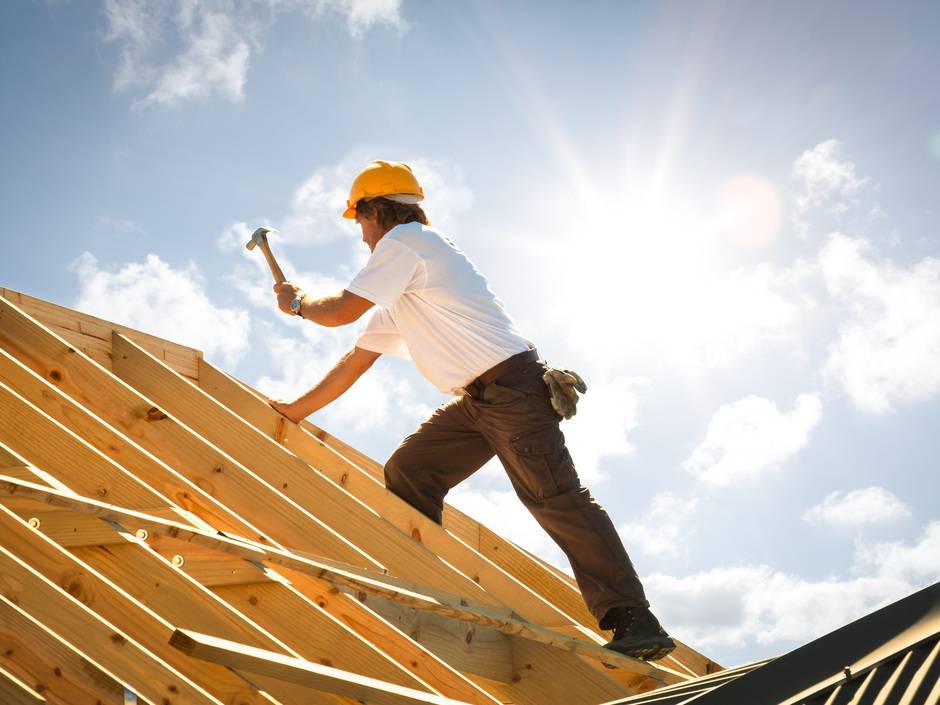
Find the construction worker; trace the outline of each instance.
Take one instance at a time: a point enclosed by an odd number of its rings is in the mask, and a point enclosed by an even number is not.
[[[295,423],[340,397],[383,353],[409,358],[439,391],[454,395],[399,444],[383,467],[387,488],[440,525],[445,494],[496,455],[502,463],[520,500],[568,557],[584,599],[601,628],[615,631],[608,648],[640,658],[659,659],[676,647],[652,613],[635,570],[607,513],[581,484],[558,424],[574,412],[575,389],[586,390],[578,375],[551,369],[517,328],[483,276],[452,240],[431,226],[419,203],[425,195],[410,167],[401,163],[375,161],[366,166],[353,182],[343,217],[356,220],[372,256],[341,294],[313,300],[291,283],[275,285],[280,310],[326,326],[347,325],[378,305],[354,347],[315,386],[293,402],[271,401],[273,408]]]

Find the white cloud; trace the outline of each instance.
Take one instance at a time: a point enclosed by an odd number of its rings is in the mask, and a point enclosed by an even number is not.
[[[138,107],[153,105],[169,107],[190,99],[203,99],[216,95],[234,102],[242,100],[252,51],[261,48],[264,34],[278,13],[299,13],[317,21],[329,13],[345,17],[350,34],[358,40],[373,25],[384,24],[405,28],[400,13],[400,0],[260,0],[237,3],[230,0],[178,0],[171,2],[156,0],[103,0],[103,12],[108,25],[102,37],[105,42],[118,44],[121,60],[113,82],[118,91],[140,86],[147,94],[134,104]]]
[[[857,545],[854,566],[855,576],[845,579],[834,578],[814,580],[777,571],[766,565],[723,567],[683,577],[653,574],[643,579],[654,610],[669,630],[701,648],[732,646],[739,648],[785,642],[806,642],[940,579],[940,520],[930,523],[916,541]]]
[[[209,299],[204,284],[195,265],[191,264],[186,269],[174,269],[155,255],[148,255],[143,263],[128,263],[113,272],[100,268],[94,256],[86,252],[73,263],[72,267],[79,277],[80,293],[74,307],[88,313],[202,350],[208,358],[218,354],[229,365],[234,365],[247,350],[251,323],[248,313],[236,308],[225,308]]]
[[[704,439],[685,462],[686,469],[708,484],[723,486],[752,478],[781,466],[807,444],[811,432],[821,420],[823,406],[817,394],[803,394],[797,398],[795,410],[788,414],[780,412],[774,402],[754,395],[720,407],[711,420]]]
[[[767,264],[745,269],[739,269],[707,281],[684,302],[681,314],[671,320],[664,339],[674,361],[688,371],[703,371],[714,368],[730,366],[750,353],[774,345],[798,349],[805,313],[812,303],[801,283],[812,273],[804,263],[798,263],[789,269],[779,269]]]
[[[843,145],[839,140],[831,139],[816,145],[813,149],[805,151],[792,165],[792,175],[799,180],[803,189],[797,200],[797,210],[800,214],[814,207],[828,205],[837,211],[845,207],[844,199],[852,197],[868,180],[857,176],[855,163],[843,157]]]
[[[682,552],[683,542],[688,536],[692,516],[699,502],[695,497],[683,498],[668,492],[660,492],[653,497],[649,509],[637,522],[621,525],[618,530],[626,546],[632,551],[635,546],[650,555],[666,555],[675,556]]]
[[[867,241],[850,238],[837,233],[832,235],[818,257],[826,286],[835,301],[845,306],[850,319],[840,327],[837,340],[830,346],[824,370],[827,380],[840,384],[857,408],[870,413],[892,412],[897,405],[933,399],[940,393],[940,299],[940,259],[927,257],[909,267],[898,266],[888,261],[874,261]]]
[[[901,520],[910,516],[911,512],[907,505],[895,495],[882,487],[874,486],[847,492],[837,490],[827,495],[822,502],[808,509],[803,515],[804,520],[811,523],[822,522],[833,526],[853,528],[868,524],[887,523]]]
[[[576,416],[562,423],[562,431],[581,480],[586,484],[604,479],[599,465],[602,458],[632,455],[636,450],[626,435],[638,424],[639,388],[648,384],[644,379],[617,377],[609,381],[595,382],[587,378],[588,389],[579,402]]]

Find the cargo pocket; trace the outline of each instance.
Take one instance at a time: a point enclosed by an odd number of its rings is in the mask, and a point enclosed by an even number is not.
[[[517,434],[508,440],[513,453],[513,465],[511,479],[518,492],[523,491],[534,501],[541,502],[547,497],[553,497],[572,488],[572,477],[576,487],[577,483],[570,457],[564,444],[564,437],[555,424]]]

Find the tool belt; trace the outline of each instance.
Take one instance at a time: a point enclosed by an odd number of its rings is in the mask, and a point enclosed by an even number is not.
[[[476,399],[482,398],[484,388],[501,377],[539,359],[537,349],[531,348],[508,358],[487,370],[462,388],[465,393]]]

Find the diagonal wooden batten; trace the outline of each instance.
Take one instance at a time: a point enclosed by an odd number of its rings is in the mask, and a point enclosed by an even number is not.
[[[0,359],[0,380],[46,415],[85,440],[121,466],[129,465],[128,456],[114,457],[91,419],[104,424],[117,435],[156,461],[144,473],[134,466],[131,473],[171,502],[179,502],[182,495],[159,483],[169,468],[238,521],[264,519],[248,531],[216,521],[205,522],[208,512],[205,507],[191,513],[173,504],[158,506],[126,502],[143,510],[143,517],[198,531],[184,541],[178,527],[174,537],[153,531],[148,539],[149,549],[138,538],[129,542],[137,553],[132,553],[119,543],[108,543],[116,548],[100,549],[87,545],[93,540],[115,541],[114,534],[127,536],[127,517],[115,524],[113,519],[76,520],[52,503],[46,511],[20,496],[0,500],[25,517],[24,510],[60,543],[75,546],[71,551],[110,571],[114,579],[134,586],[134,581],[123,574],[124,562],[108,555],[130,555],[144,569],[154,557],[166,564],[168,558],[179,558],[182,564],[173,570],[189,576],[202,592],[211,585],[211,593],[227,602],[250,626],[279,639],[274,649],[296,656],[307,656],[290,650],[291,639],[276,629],[277,612],[292,614],[317,607],[343,623],[357,622],[358,633],[389,654],[396,647],[393,624],[436,653],[456,659],[452,646],[464,638],[479,649],[483,635],[491,633],[510,640],[512,651],[478,651],[475,664],[461,653],[461,666],[478,686],[466,699],[457,690],[444,693],[458,701],[493,703],[487,696],[478,701],[483,687],[502,701],[531,705],[578,702],[601,702],[622,694],[602,685],[580,666],[582,657],[600,671],[614,671],[610,675],[631,693],[656,687],[650,677],[626,670],[632,663],[611,664],[612,669],[556,640],[570,636],[578,649],[600,638],[581,624],[585,610],[571,579],[500,537],[490,542],[486,527],[449,509],[446,523],[452,543],[522,587],[524,595],[549,607],[550,620],[545,620],[560,631],[544,630],[543,634],[524,634],[517,630],[539,628],[496,606],[508,603],[483,581],[476,591],[432,581],[436,590],[389,577],[382,569],[388,555],[359,545],[360,540],[348,541],[346,523],[330,525],[276,486],[279,468],[256,462],[254,450],[244,457],[232,457],[229,437],[209,439],[176,416],[174,408],[165,408],[103,370],[78,351],[87,343],[107,368],[112,368],[115,345],[121,346],[115,325],[37,301],[34,311],[68,343],[5,301],[0,301],[0,354],[6,349],[22,375],[27,366],[35,396],[1,376],[5,365]],[[345,491],[336,505],[346,507],[353,495],[363,498],[354,487],[363,477],[383,491],[379,465],[310,424],[302,424],[321,456],[307,458],[289,443],[297,435],[294,425],[282,421],[270,431],[260,429],[270,442],[278,442],[304,464],[308,472],[319,472]],[[162,341],[120,329],[159,361],[160,382],[181,380],[191,390],[210,381],[202,373],[208,366],[197,351],[180,351],[181,359]],[[311,522],[319,522],[320,531],[329,530],[354,550],[353,561],[333,550],[325,550],[309,537]],[[405,536],[404,541],[429,546],[420,528],[403,523],[371,500],[363,504],[389,520]],[[452,559],[448,549],[435,546],[430,554],[456,576],[481,577]],[[571,605],[581,604],[582,616],[572,621],[559,600],[544,596],[553,583],[561,583]],[[642,665],[658,674],[660,682],[679,682],[684,674],[659,667],[662,663]],[[336,585],[311,573],[324,568],[342,573],[347,585]],[[407,572],[392,564],[392,572],[425,582],[425,572],[404,561]],[[62,391],[75,398],[72,407],[40,401],[51,392],[54,399]],[[42,471],[27,462],[10,468],[21,480]],[[223,547],[205,548],[201,543],[210,539],[231,541]],[[236,556],[247,549],[259,549],[265,558]],[[319,553],[332,555],[332,564],[315,565]],[[0,290],[0,295],[22,303],[26,296]],[[203,627],[202,631],[226,638],[240,636]],[[412,652],[425,659],[434,657],[414,643]],[[240,674],[250,683],[261,684],[265,676]],[[68,420],[77,411],[85,425],[80,428]],[[480,624],[496,618],[504,632]],[[695,666],[671,662],[686,673],[694,672]],[[429,634],[438,627],[441,641],[433,644]],[[96,521],[115,530],[111,535],[101,531]],[[399,631],[400,645],[413,643]],[[473,595],[471,601],[455,596],[457,592]],[[230,410],[243,417],[241,410],[226,402]],[[459,616],[455,616],[448,600],[455,601]],[[272,505],[271,517],[258,509]],[[229,536],[214,534],[212,527],[224,530]],[[331,459],[332,466],[323,470],[324,458]],[[164,376],[170,367],[180,376]],[[297,541],[288,537],[295,525]],[[285,550],[285,545],[298,546],[300,550]],[[421,608],[407,603],[418,598]],[[273,413],[262,400],[261,409]],[[511,662],[511,671],[499,670]],[[238,539],[238,535],[249,535],[251,540]],[[233,508],[232,498],[243,503]],[[142,592],[147,584],[136,583]],[[180,403],[171,397],[170,406]],[[269,648],[254,641],[258,648]],[[432,687],[443,693],[435,682]]]
[[[369,473],[365,472],[303,428],[288,422],[253,393],[204,360],[200,362],[200,387],[204,388],[222,404],[236,413],[269,438],[283,445],[393,523],[404,533],[419,541],[466,574],[470,575],[483,587],[530,621],[545,625],[563,624],[572,620],[526,586],[501,570],[471,547],[461,541],[389,491]]]
[[[66,338],[69,342],[100,364],[110,370],[111,338],[113,329],[123,333],[132,333],[139,344],[181,374],[194,379],[198,373],[198,361],[202,356],[201,351],[110,322],[10,289],[0,289],[0,297],[7,299],[47,327]]]
[[[683,675],[662,666],[634,659],[609,651],[591,643],[566,636],[516,618],[506,610],[497,610],[485,605],[471,605],[463,598],[380,574],[371,574],[363,570],[318,557],[302,556],[285,549],[267,547],[235,537],[215,535],[199,529],[90,499],[71,496],[34,484],[0,476],[0,492],[7,496],[28,497],[38,504],[57,506],[116,522],[135,531],[142,529],[153,536],[164,536],[255,562],[263,562],[276,568],[280,567],[308,575],[341,588],[363,593],[442,616],[491,628],[506,634],[538,642],[566,652],[595,659],[609,668],[620,668],[630,673],[646,675],[665,684],[685,680]]]
[[[265,532],[265,536],[252,537],[261,540],[268,536],[274,541],[336,556],[345,561],[371,568],[383,568],[380,563],[324,524],[279,491],[174,418],[163,413],[154,403],[89,359],[5,299],[0,299],[0,346],[39,376],[66,392],[73,400],[173,468],[240,516],[252,516]],[[266,513],[258,515],[259,506],[265,506]]]
[[[375,705],[463,705],[458,701],[405,688],[363,676],[359,676],[321,665],[271,652],[244,644],[186,630],[176,630],[171,637],[171,644],[189,655],[253,674],[260,674]]]
[[[379,514],[296,456],[260,432],[208,395],[189,383],[125,337],[116,333],[113,342],[115,374],[141,391],[206,439],[246,466],[254,469],[285,494],[370,555],[376,556],[390,572],[405,578],[420,575],[423,581],[447,591],[477,595],[479,600],[492,601],[480,586],[445,563],[431,551],[414,541]]]
[[[197,584],[130,535],[124,550],[116,551],[114,547],[89,547],[67,552],[0,506],[0,530],[5,536],[3,549],[49,578],[66,580],[70,592],[109,622],[120,623],[125,633],[223,702],[262,703],[269,697],[285,705],[296,702],[307,702],[326,705],[336,702],[334,696],[307,693],[296,685],[262,678],[245,681],[225,669],[206,669],[206,665],[183,658],[166,643],[176,625],[190,625],[261,647],[298,655],[209,591]],[[24,596],[21,588],[9,597],[22,603]],[[32,614],[38,614],[33,609],[25,608]],[[409,681],[418,687],[420,681]],[[54,624],[61,625],[61,617]]]
[[[263,533],[246,522],[197,485],[84,408],[62,390],[58,389],[0,348],[0,381],[53,419],[67,428],[109,459],[132,471],[135,476],[160,492],[182,508],[206,520],[216,528],[247,536],[258,536]]]
[[[394,653],[402,665],[407,664],[408,670],[447,691],[458,693],[473,703],[493,703],[492,699],[469,681],[397,632],[389,624],[379,624],[364,606],[350,598],[351,606],[344,606],[344,613],[356,626],[369,624],[370,636],[382,642],[389,653]],[[132,453],[132,443],[111,427],[107,427],[79,406],[62,406],[70,400],[59,389],[42,387],[47,384],[30,371],[20,366],[9,376],[15,376],[22,386],[29,386],[39,401],[61,411],[63,419],[80,425],[81,429],[113,452],[122,450],[121,460],[142,460],[141,453]],[[77,526],[73,524],[54,534],[64,545],[77,546],[93,543],[120,543],[120,539],[105,528],[102,537],[102,526]],[[91,482],[97,477],[96,468],[111,472],[113,463],[99,457],[90,459],[86,454],[82,473],[75,473],[73,468],[60,467],[61,475],[73,483],[77,478]],[[337,634],[335,624],[331,631],[321,624],[315,631],[324,637],[316,643],[324,644],[324,652],[346,640],[346,651],[363,650],[356,645],[355,634]],[[135,496],[127,496],[106,486],[106,494],[127,505],[140,507],[140,500],[150,508],[149,501]],[[157,461],[145,467],[149,479],[164,483],[173,481],[172,477],[160,479],[160,472],[167,473],[168,467]],[[290,620],[290,612],[284,612],[282,619],[286,626],[296,629],[304,620]],[[50,528],[50,517],[34,514],[27,518],[39,521],[47,532]],[[174,499],[188,496],[189,489],[185,485],[172,493]],[[47,424],[44,433],[36,434],[39,438],[55,435],[56,430]],[[102,487],[100,483],[87,486],[98,494]],[[267,614],[272,608],[266,605],[259,616]],[[190,502],[190,508],[199,511],[199,506]],[[213,512],[206,512],[207,518],[213,519]],[[161,504],[169,504],[169,500],[163,497]],[[134,463],[139,472],[141,466],[139,462]],[[64,375],[56,375],[61,382]],[[228,595],[232,599],[237,599],[237,595]],[[16,368],[17,363],[6,367]],[[333,659],[338,663],[344,659]]]
[[[384,487],[382,465],[307,420],[295,426],[278,415],[271,417],[271,410],[258,392],[201,358],[199,364],[199,386],[257,428],[319,468],[332,479],[359,496],[373,494],[368,482],[361,482],[361,476],[371,478]],[[574,579],[527,552],[449,504],[445,504],[444,525],[447,531],[565,615],[551,614],[538,618],[530,612],[529,618],[553,629],[566,629],[563,619],[571,619],[579,625],[578,634],[599,644],[604,642],[593,616],[588,612]],[[663,661],[671,667],[691,676],[705,675],[722,669],[720,665],[677,640],[677,649]],[[421,531],[429,522],[418,512],[412,512],[410,520],[419,537],[430,536],[435,527]],[[447,545],[435,545],[436,551],[449,560],[452,552]],[[334,452],[335,461],[324,455],[325,449]],[[395,517],[388,509],[383,509],[383,515]],[[315,438],[316,444],[310,444],[309,437]],[[503,597],[507,604],[513,604],[511,600]]]
[[[97,660],[78,650],[53,631],[5,597],[0,594],[0,667],[8,669],[49,700],[74,705],[124,705],[125,686]]]
[[[32,688],[25,682],[8,671],[0,664],[0,701],[6,705],[45,705],[50,702],[37,691]]]
[[[318,430],[316,437],[308,431],[308,422],[296,425],[286,421],[254,392],[204,360],[200,360],[199,386],[221,403],[267,436],[289,449],[407,533],[423,543],[474,579],[529,620],[556,630],[560,628],[599,645],[605,642],[598,634],[595,621],[586,608],[581,594],[566,581],[537,563],[521,549],[456,510],[449,508],[452,522],[445,521],[446,531],[386,489],[374,476],[382,472],[375,462],[358,453],[358,463],[373,465],[373,472],[367,472],[335,450],[326,432]],[[709,661],[681,645],[682,658],[667,658],[669,666],[691,676],[706,672],[703,661]],[[470,546],[453,535],[453,519],[461,524],[461,539],[471,532],[477,546]],[[491,557],[498,562],[498,567],[489,561]],[[700,666],[698,671],[686,662]]]
[[[217,559],[240,562],[242,581],[212,591],[257,623],[295,643],[307,657],[328,660],[335,665],[415,685],[390,666],[389,659],[437,691],[481,705],[494,705],[494,699],[447,665],[448,659],[441,660],[373,614],[355,598],[310,575],[305,575],[313,589],[308,593],[293,589],[282,580],[272,582],[272,574],[258,569],[259,559],[265,555],[265,548],[172,521],[57,492],[49,493],[40,484],[11,482],[9,477],[0,482],[5,493],[0,502],[7,505],[10,498],[21,505],[30,504],[35,508],[27,510],[23,505],[18,513],[31,520],[44,515],[34,507],[67,507],[59,511],[98,523],[99,527],[91,539],[111,547],[108,552],[75,550],[74,554],[97,566],[118,583],[129,584],[134,576],[126,571],[150,574],[144,563],[136,570],[133,557],[119,547],[128,543],[127,531],[118,531],[115,526],[125,526],[145,537],[166,559],[181,558],[182,570],[189,575],[192,549],[207,553],[196,541],[185,541],[184,537],[201,537]],[[142,595],[150,589],[146,584],[130,589],[136,595]],[[220,543],[233,548],[240,557],[218,548]],[[173,538],[168,552],[159,537]],[[361,643],[357,636],[348,632],[349,628],[372,643]],[[48,529],[44,520],[37,525],[40,531]],[[111,559],[109,554],[120,554],[121,560]],[[106,531],[112,535],[98,541]],[[169,580],[165,577],[160,583],[165,587]],[[255,575],[244,578],[248,570]]]
[[[109,668],[121,681],[152,702],[157,703],[172,695],[176,704],[223,705],[223,701],[176,669],[157,654],[132,637],[124,628],[119,628],[80,601],[79,596],[88,599],[88,593],[81,593],[83,574],[73,563],[52,575],[65,583],[65,589],[59,587],[32,564],[33,550],[28,550],[25,556],[17,555],[5,545],[0,547],[0,594],[30,615],[42,615],[43,623],[54,624],[57,633],[77,649],[94,655],[97,659],[107,662]],[[261,703],[243,683],[225,674],[224,668],[202,674],[214,686],[222,685],[221,692],[237,697],[245,697],[245,701]],[[0,521],[9,516],[0,506]],[[69,594],[66,589],[78,592],[78,597]],[[169,634],[164,630],[159,630],[159,634]],[[121,618],[130,616],[125,611]]]

